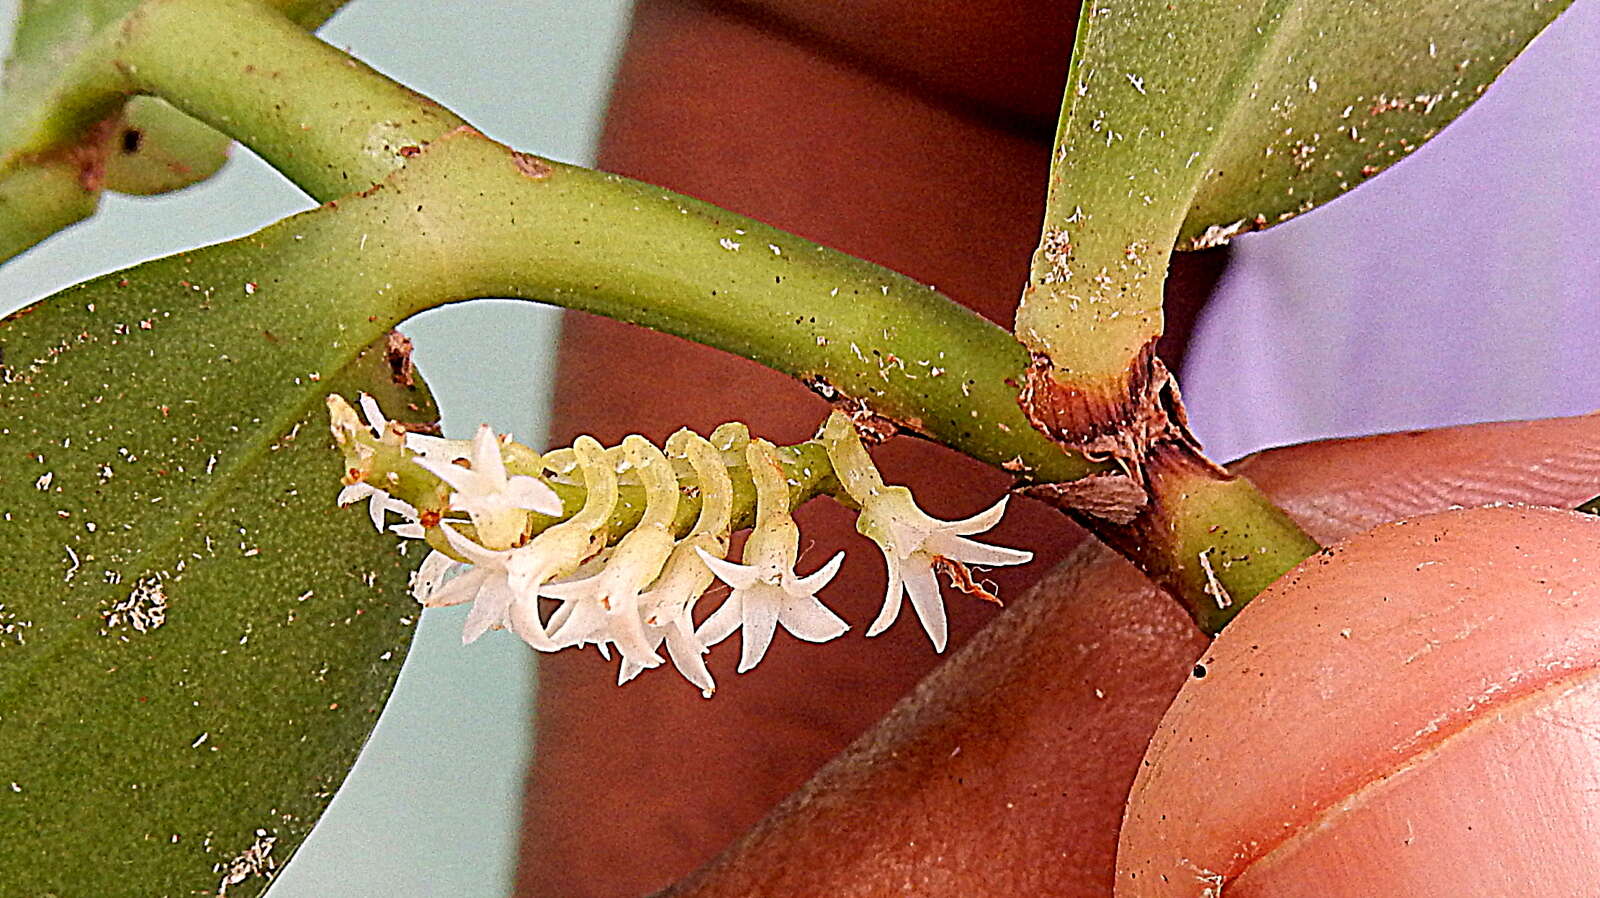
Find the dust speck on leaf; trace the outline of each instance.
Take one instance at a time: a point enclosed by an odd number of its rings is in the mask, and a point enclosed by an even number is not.
[[[10,644],[25,645],[25,631],[32,626],[32,622],[19,619],[14,612],[8,611],[4,603],[0,601],[0,647]]]
[[[270,856],[277,838],[266,829],[256,829],[254,842],[240,853],[228,861],[213,865],[213,872],[221,874],[216,895],[220,898],[225,898],[230,887],[238,885],[253,877],[260,877],[270,881],[277,870],[277,861]]]
[[[1064,283],[1071,278],[1070,264],[1072,247],[1068,231],[1061,229],[1048,229],[1043,233],[1038,252],[1047,267],[1041,278],[1041,282],[1047,284]]]
[[[536,180],[542,180],[552,176],[554,169],[548,162],[530,154],[519,152],[513,152],[512,156],[515,167],[523,175]]]
[[[1198,554],[1198,561],[1205,578],[1204,592],[1212,598],[1218,609],[1228,609],[1233,603],[1231,595],[1223,585],[1217,576],[1207,552],[1203,551]]]
[[[126,596],[102,612],[105,628],[102,633],[107,634],[116,629],[131,629],[138,633],[145,633],[159,628],[165,624],[168,607],[168,598],[164,591],[161,578],[152,574],[139,578]]]

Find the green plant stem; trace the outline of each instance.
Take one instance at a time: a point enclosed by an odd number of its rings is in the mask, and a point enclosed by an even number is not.
[[[396,321],[441,303],[489,295],[529,299],[634,322],[739,354],[806,381],[838,402],[960,449],[992,464],[1028,468],[1050,479],[1071,480],[1105,467],[1060,450],[1029,427],[1007,382],[1024,355],[1006,332],[915,281],[708,204],[623,178],[512,153],[468,128],[436,141],[370,195],[338,201],[344,237],[366,259],[384,260],[383,281],[370,277],[351,290],[351,303]]]
[[[1030,281],[1016,317],[1016,336],[1032,350],[1048,357],[1059,381],[1082,389],[1104,390],[1113,401],[1126,391],[1127,373],[1139,356],[1162,332],[1162,288],[1175,236],[1187,210],[1182,182],[1192,182],[1197,174],[1169,157],[1166,117],[1185,114],[1147,91],[1165,85],[1146,85],[1132,60],[1100,58],[1102,30],[1138,28],[1144,19],[1097,10],[1095,3],[1082,8],[1052,159],[1041,239],[1030,268]],[[1145,95],[1148,101],[1131,107],[1104,99],[1107,94]],[[1108,105],[1123,115],[1109,115]]]
[[[1208,163],[1225,125],[1214,114],[1249,85],[1249,67],[1230,57],[1266,56],[1283,3],[1172,6],[1153,0],[1135,0],[1114,8],[1089,3],[1083,7],[1052,160],[1043,232],[1016,321],[1016,337],[1031,350],[1024,401],[1034,425],[1061,445],[1118,459],[1122,477],[1105,481],[1104,494],[1062,489],[1050,497],[1165,585],[1207,632],[1215,632],[1263,587],[1318,547],[1253,487],[1207,460],[1188,428],[1174,381],[1153,352],[1163,329],[1164,284],[1173,248],[1185,224],[1193,196],[1211,172]],[[1245,50],[1225,42],[1185,42],[1182,22],[1222,21],[1244,36]],[[1144,503],[1099,514],[1108,494],[1140,496]]]
[[[630,180],[518,154],[462,129],[457,117],[307,34],[274,10],[243,0],[150,0],[127,19],[103,71],[87,67],[61,97],[73,107],[103,111],[134,90],[152,93],[248,145],[319,201],[363,202],[358,193],[393,174],[379,198],[388,211],[385,225],[361,235],[412,260],[396,283],[433,284],[438,291],[418,298],[407,314],[444,302],[487,295],[528,298],[631,321],[744,355],[809,382],[821,394],[988,460],[1048,479],[1070,480],[1104,467],[1058,449],[1031,431],[1005,381],[1020,368],[1025,356],[1005,332],[914,280],[699,201]],[[445,154],[428,147],[448,133],[460,137]],[[393,208],[396,189],[419,200],[406,209]],[[76,116],[80,127],[99,113]],[[369,256],[381,245],[360,243]]]
[[[1283,0],[1241,4],[1204,1],[1176,6],[1161,0],[1131,0],[1115,8],[1086,3],[1082,9],[1055,143],[1040,247],[1034,256],[1029,288],[1016,318],[1018,339],[1049,357],[1061,382],[1078,386],[1120,382],[1162,331],[1162,283],[1198,190],[1219,175],[1210,164],[1241,101],[1256,85],[1262,60],[1278,61],[1308,13]],[[1185,242],[1185,248],[1199,248],[1207,243],[1198,239]],[[1188,39],[1197,28],[1205,39]]]
[[[1150,457],[1151,511],[1122,526],[1101,522],[1093,528],[1097,536],[1136,562],[1152,579],[1166,587],[1204,632],[1215,635],[1259,592],[1321,547],[1245,478],[1228,475],[1180,445],[1164,444]]]
[[[417,311],[486,295],[525,298],[629,321],[729,351],[797,377],[868,425],[886,424],[936,440],[1032,481],[1065,482],[1115,469],[1111,461],[1093,461],[1037,432],[1017,404],[1017,375],[1028,366],[1028,354],[1010,335],[933,290],[901,275],[699,201],[642,183],[516,153],[463,126],[454,115],[318,41],[272,9],[239,0],[148,0],[126,20],[104,70],[86,66],[65,96],[75,108],[105,111],[130,92],[149,92],[249,145],[326,206],[271,228],[275,248],[252,272],[263,290],[338,296],[336,318],[352,346],[363,346]],[[1282,518],[1255,533],[1263,543],[1301,547],[1304,536]],[[1191,581],[1167,576],[1162,582],[1179,592]],[[1231,569],[1242,576],[1254,562],[1245,558]],[[304,245],[284,244],[286,229]],[[218,289],[235,290],[236,275]],[[1254,494],[1245,480],[1233,488]],[[1129,553],[1148,562],[1151,551]]]
[[[254,28],[270,45],[275,31],[316,28],[342,5],[342,0],[268,0],[259,6],[247,3],[190,5],[153,0],[140,6],[126,0],[96,5],[79,4],[64,12],[41,4],[23,10],[16,24],[6,90],[0,96],[0,263],[93,213],[103,188],[146,194],[177,189],[211,175],[222,162],[224,140],[211,129],[162,107],[123,108],[133,94],[162,92],[139,75],[142,64],[168,93],[191,95],[203,102],[207,67],[199,48],[213,49],[203,34],[179,47],[172,42],[196,31],[231,32],[220,50],[238,55],[253,52]],[[122,126],[136,127],[147,148],[139,157],[117,152],[111,145]],[[145,40],[139,23],[162,32],[159,41]],[[346,193],[350,185],[329,184],[329,192]],[[292,157],[300,147],[298,141],[281,156]],[[184,73],[197,77],[198,83],[183,83]],[[265,78],[276,75],[269,66],[261,70]],[[94,19],[87,35],[84,15]],[[364,176],[385,170],[375,164]],[[289,165],[289,158],[276,158],[274,164]]]
[[[83,54],[56,87],[53,103],[19,128],[0,164],[0,174],[32,157],[75,143],[94,124],[113,114],[121,102],[134,94],[154,94],[244,143],[315,198],[324,202],[366,188],[402,166],[408,153],[463,124],[457,116],[308,34],[300,25],[278,11],[250,0],[146,0],[125,18],[102,32],[95,48]]]

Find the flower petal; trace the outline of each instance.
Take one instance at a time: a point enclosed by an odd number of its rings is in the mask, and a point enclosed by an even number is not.
[[[508,552],[487,549],[457,532],[447,524],[441,523],[440,528],[444,533],[450,546],[476,566],[484,564],[503,566]]]
[[[942,653],[947,643],[947,621],[945,608],[938,584],[931,566],[919,566],[908,572],[905,582],[905,589],[922,626],[929,637],[936,651]]]
[[[504,484],[507,478],[499,441],[489,424],[481,424],[475,434],[472,443],[472,471],[482,482],[481,486],[486,490],[492,490]]]
[[[475,493],[477,482],[473,471],[456,464],[423,456],[418,456],[411,459],[412,463],[432,473],[458,493],[466,494]],[[452,504],[457,500],[452,496]]]
[[[791,597],[781,609],[778,620],[781,625],[797,638],[814,643],[826,642],[840,636],[850,628],[848,624],[814,597],[808,595],[804,597]]]
[[[803,578],[791,578],[791,583],[786,584],[786,588],[793,595],[800,595],[813,596],[831,581],[837,573],[844,558],[845,553],[841,550],[821,568]]]
[[[620,659],[616,684],[620,687],[635,678],[646,669],[625,656]]]
[[[741,623],[743,596],[736,590],[707,618],[695,632],[696,638],[705,646],[709,647],[721,642],[738,629]]]
[[[696,552],[717,577],[736,589],[744,589],[756,584],[760,579],[760,571],[754,566],[737,563],[715,557],[701,548],[697,548]]]
[[[487,576],[477,595],[463,628],[462,644],[471,644],[489,629],[503,626],[506,622],[507,613],[513,601],[514,596],[501,577]]]
[[[488,576],[488,571],[476,568],[472,568],[434,590],[424,597],[419,595],[419,599],[425,607],[446,607],[474,600]]]
[[[583,640],[567,641],[563,635],[570,623],[574,613],[582,606],[581,602],[565,601],[552,612],[546,626],[545,630],[560,647],[577,644]]]
[[[654,651],[654,646],[646,633],[635,602],[619,601],[613,598],[614,607],[605,613],[605,634],[625,658],[644,667],[653,668],[663,663],[663,659]]]
[[[969,518],[947,522],[943,522],[943,529],[962,535],[970,535],[986,531],[996,526],[1003,516],[1010,496],[1002,496],[992,507]]]
[[[369,497],[378,490],[366,482],[359,481],[343,487],[336,498],[336,504],[340,507],[344,507]]]
[[[1033,558],[1032,552],[977,542],[973,540],[940,532],[926,542],[923,549],[928,555],[944,556],[965,563],[991,566],[1019,564],[1029,562]]]
[[[743,597],[743,627],[741,660],[737,669],[739,673],[744,673],[756,666],[764,656],[772,641],[776,628],[781,603],[786,596],[779,589],[768,584],[758,584],[746,592],[751,593]],[[777,595],[769,594],[776,591]]]
[[[450,439],[412,432],[408,432],[405,436],[403,446],[407,449],[417,454],[430,457],[430,461],[447,462],[467,458],[470,450],[470,442]]]
[[[668,623],[665,632],[666,648],[676,670],[687,680],[700,689],[703,698],[711,698],[715,691],[715,683],[703,658],[708,650],[697,638],[691,628],[692,621],[685,618]]]
[[[517,475],[510,478],[503,492],[503,500],[507,506],[554,516],[560,515],[563,510],[562,502],[554,490],[542,481],[528,475]]]
[[[445,576],[456,566],[457,562],[444,553],[433,551],[424,560],[412,576],[412,593],[414,598],[426,605],[430,597],[443,585]]]
[[[375,435],[380,438],[384,436],[388,421],[382,413],[376,400],[369,394],[362,392],[358,394],[358,402],[366,418],[366,422],[372,429]]]
[[[518,596],[511,604],[506,616],[513,632],[532,648],[539,651],[552,652],[557,650],[561,647],[546,629],[540,620],[538,601],[536,597]]]
[[[375,529],[382,533],[385,523],[385,512],[388,506],[389,496],[385,491],[374,489],[370,498],[368,512]]]
[[[883,607],[866,632],[869,637],[879,635],[896,621],[902,602],[903,583],[900,560],[886,551],[885,557],[888,574],[888,580]]]

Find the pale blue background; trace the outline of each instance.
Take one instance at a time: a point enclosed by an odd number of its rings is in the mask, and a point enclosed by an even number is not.
[[[271,889],[271,898],[397,898],[498,896],[510,892],[530,732],[532,663],[527,648],[504,634],[492,634],[464,650],[458,641],[465,607],[426,612],[395,692],[360,760],[323,821]],[[494,139],[564,161],[589,164],[618,45],[626,24],[630,0],[531,0],[527,2],[407,2],[403,0],[356,0],[321,31],[325,39],[452,108]],[[311,205],[296,189],[245,152],[239,150],[219,178],[178,195],[155,199],[108,197],[97,218],[55,237],[0,269],[0,314],[90,276],[179,250],[241,235]],[[543,442],[556,313],[525,303],[484,300],[425,315],[404,328],[416,343],[415,357],[441,402],[447,434],[466,435],[482,420],[536,445]],[[0,0],[0,37],[7,37],[18,0]]]

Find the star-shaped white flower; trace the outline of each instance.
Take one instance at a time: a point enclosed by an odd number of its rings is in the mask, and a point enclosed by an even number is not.
[[[694,605],[717,578],[697,554],[702,550],[722,559],[728,552],[734,491],[722,453],[714,443],[685,428],[672,435],[665,444],[668,454],[686,459],[694,471],[701,505],[694,527],[673,549],[659,577],[639,599],[640,613],[651,650],[658,650],[663,642],[676,670],[708,699],[715,693],[715,682],[703,658],[708,649],[695,634]],[[625,684],[646,668],[624,657],[619,666],[618,685]],[[722,436],[725,440],[738,435],[723,426],[712,437]],[[744,433],[741,446],[748,443],[748,433]]]
[[[908,487],[886,485],[848,417],[835,411],[825,423],[821,436],[840,483],[861,509],[856,529],[881,546],[889,575],[884,607],[866,632],[868,636],[878,635],[897,620],[903,596],[908,597],[936,651],[942,652],[947,644],[947,618],[934,567],[941,561],[960,567],[969,564],[994,566],[1025,563],[1033,558],[1031,552],[984,544],[964,537],[990,530],[1003,517],[1007,497],[974,517],[956,521],[943,521],[927,515],[916,504]]]
[[[936,651],[942,652],[947,642],[947,618],[934,567],[942,559],[953,563],[991,566],[1018,564],[1031,560],[1032,552],[985,544],[964,537],[990,530],[1003,516],[1008,497],[1004,497],[988,510],[963,520],[945,521],[930,517],[917,507],[908,488],[888,485],[865,501],[856,528],[880,545],[889,574],[884,606],[867,631],[867,636],[877,636],[896,621],[902,604],[902,593],[908,598]]]
[[[805,577],[798,577],[793,569],[793,561],[772,555],[748,565],[717,558],[701,550],[701,558],[719,578],[734,588],[729,597],[700,627],[695,636],[706,646],[715,645],[742,626],[744,630],[739,673],[748,672],[763,658],[779,624],[799,639],[821,643],[835,638],[848,630],[848,624],[823,605],[815,594],[836,575],[845,554],[841,551],[819,570]]]
[[[542,594],[565,602],[550,619],[550,633],[560,646],[596,644],[608,658],[608,646],[615,645],[626,660],[643,667],[655,667],[663,662],[645,633],[640,604],[643,587],[656,577],[671,550],[671,535],[662,540],[653,539],[654,534],[630,532],[618,545],[599,572],[591,576],[544,586]]]
[[[836,575],[845,553],[839,552],[818,571],[802,578],[795,572],[800,531],[789,512],[787,479],[769,443],[752,440],[745,452],[757,493],[757,523],[745,545],[744,563],[734,563],[697,548],[697,554],[716,576],[734,588],[728,598],[700,627],[696,635],[705,646],[715,645],[740,627],[744,628],[739,673],[747,672],[762,659],[779,624],[800,639],[817,643],[830,640],[847,631],[848,625],[819,601],[815,594]]]
[[[452,549],[471,563],[467,569],[452,579],[441,582],[443,572],[429,582],[419,571],[418,586],[424,587],[431,582],[433,587],[416,593],[426,607],[442,607],[472,601],[473,606],[463,627],[462,642],[469,645],[490,628],[509,627],[533,648],[543,651],[553,651],[560,647],[547,635],[538,617],[537,586],[528,588],[538,574],[528,570],[537,560],[535,555],[519,550],[486,550],[445,523],[440,526]],[[434,559],[431,555],[424,566]]]
[[[561,501],[550,487],[535,477],[524,475],[508,476],[502,456],[500,442],[488,425],[482,425],[474,436],[469,468],[426,455],[414,458],[412,462],[438,477],[454,489],[449,500],[452,509],[467,513],[471,517],[479,539],[484,546],[500,549],[511,547],[522,534],[527,519],[524,511],[532,511],[549,515],[559,515],[562,510]]]
[[[575,444],[583,471],[587,495],[584,506],[569,519],[548,528],[526,544],[508,549],[490,549],[468,538],[444,522],[440,527],[453,551],[471,566],[449,581],[443,581],[444,568],[434,568],[426,579],[419,570],[418,585],[427,589],[416,594],[429,607],[471,602],[475,604],[463,628],[463,643],[471,643],[489,629],[508,627],[532,647],[541,651],[555,651],[563,645],[551,637],[540,617],[538,603],[541,587],[552,580],[572,573],[605,545],[605,527],[617,500],[616,476],[602,449],[594,439],[582,436]],[[431,555],[424,563],[425,568],[434,560]]]

